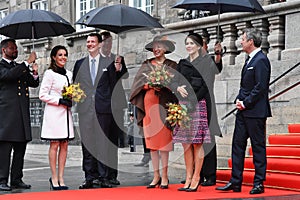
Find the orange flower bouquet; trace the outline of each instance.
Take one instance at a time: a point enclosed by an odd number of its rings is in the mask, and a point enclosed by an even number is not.
[[[65,99],[69,99],[67,100],[73,101],[77,103],[79,102],[83,102],[86,97],[86,95],[82,89],[80,87],[80,83],[76,83],[78,84],[71,84],[68,86],[64,86],[63,90],[62,91],[62,97]]]
[[[168,107],[166,120],[171,128],[175,128],[176,125],[182,127],[189,127],[189,123],[191,119],[188,115],[187,109],[185,105],[182,105],[174,103],[168,103],[167,105]]]
[[[175,76],[169,72],[166,68],[167,68],[166,65],[162,65],[164,66],[159,66],[153,67],[151,66],[152,69],[150,73],[148,74],[143,73],[143,75],[147,77],[148,83],[148,85],[152,87],[159,88],[167,87],[171,81],[171,79]]]

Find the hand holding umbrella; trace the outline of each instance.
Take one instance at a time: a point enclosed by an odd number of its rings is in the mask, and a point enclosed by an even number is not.
[[[37,57],[35,50],[34,52],[33,50],[30,54],[28,60],[27,58],[27,62],[28,64],[35,63],[35,61]]]

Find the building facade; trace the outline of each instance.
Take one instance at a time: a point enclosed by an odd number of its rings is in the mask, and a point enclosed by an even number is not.
[[[142,9],[158,19],[165,29],[156,31],[133,31],[119,34],[120,54],[124,56],[129,70],[130,78],[122,83],[128,94],[135,74],[143,61],[152,55],[144,49],[145,44],[151,41],[154,35],[163,32],[176,42],[176,49],[174,53],[167,56],[177,61],[186,56],[183,43],[185,35],[192,31],[207,36],[210,40],[208,51],[212,52],[214,43],[220,39],[227,50],[223,58],[224,69],[221,74],[216,77],[215,92],[219,122],[223,133],[223,138],[217,138],[219,155],[224,161],[219,162],[219,166],[227,166],[227,157],[230,157],[231,141],[234,125],[234,115],[221,119],[234,108],[233,101],[239,88],[240,72],[245,55],[241,50],[240,37],[243,29],[247,27],[255,27],[263,31],[263,40],[262,49],[269,56],[272,66],[272,81],[299,62],[300,58],[300,49],[298,44],[300,28],[299,24],[300,18],[300,0],[259,0],[267,14],[251,13],[227,13],[221,14],[220,23],[218,27],[218,15],[204,11],[188,11],[181,9],[172,9],[171,7],[176,4],[177,0],[121,0],[121,3]],[[74,25],[76,32],[68,35],[50,38],[37,39],[34,43],[38,57],[37,62],[40,66],[39,72],[42,76],[44,71],[48,68],[50,61],[49,56],[51,48],[58,44],[65,45],[69,51],[67,68],[72,70],[76,60],[86,55],[85,37],[88,33],[102,30],[75,25],[76,20],[93,8],[120,3],[118,0],[77,0],[73,1],[53,0],[42,0],[38,1],[24,0],[0,0],[0,18],[4,17],[15,10],[32,8],[49,10],[56,13]],[[267,122],[267,134],[286,132],[288,123],[295,123],[299,122],[300,89],[296,87],[275,98],[271,103],[273,115]],[[300,70],[296,68],[271,86],[270,97],[276,94],[300,79]],[[39,128],[41,123],[42,105],[37,98],[38,89],[31,91],[32,103],[32,125],[36,128],[35,135],[39,139]],[[32,40],[19,40],[19,59],[25,58],[32,49]],[[113,48],[116,52],[117,40],[117,35],[113,35],[114,39]]]

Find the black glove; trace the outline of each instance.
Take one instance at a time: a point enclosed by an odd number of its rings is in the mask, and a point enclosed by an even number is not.
[[[59,105],[64,105],[68,107],[72,107],[72,101],[67,99],[60,98],[59,101]]]

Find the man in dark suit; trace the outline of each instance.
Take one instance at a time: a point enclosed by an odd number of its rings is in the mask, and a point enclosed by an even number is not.
[[[124,146],[125,139],[124,132],[124,109],[127,108],[127,102],[124,91],[122,83],[122,79],[126,79],[129,75],[127,71],[126,65],[122,56],[116,55],[111,52],[112,48],[112,37],[109,31],[104,31],[100,33],[103,42],[102,46],[100,50],[100,59],[103,66],[107,66],[107,70],[108,74],[104,73],[99,81],[97,89],[95,98],[97,103],[96,108],[97,116],[101,127],[110,142],[108,147],[109,149],[109,161],[107,167],[107,178],[111,184],[115,185],[119,185],[121,183],[117,180],[118,172],[118,145]]]
[[[111,182],[115,184],[116,179],[111,181],[108,176],[109,174],[108,169],[109,167],[117,169],[117,148],[114,143],[115,139],[115,134],[118,134],[118,127],[114,118],[113,117],[112,107],[114,107],[112,99],[112,95],[119,80],[127,71],[124,61],[125,60],[120,57],[110,60],[105,59],[100,53],[100,49],[103,44],[101,35],[96,33],[90,33],[87,38],[86,44],[89,54],[88,56],[77,61],[76,61],[73,72],[73,81],[78,82],[88,97],[81,103],[77,105],[79,117],[80,135],[81,135],[83,156],[83,170],[85,173],[85,180],[83,184],[78,187],[81,189],[93,188],[93,182],[101,185],[99,186],[108,188],[112,187]]]
[[[30,123],[29,102],[29,87],[38,87],[39,81],[37,70],[38,66],[34,64],[31,71],[28,66],[35,61],[36,57],[35,52],[32,52],[27,60],[19,64],[14,61],[18,56],[18,51],[16,43],[14,39],[5,39],[1,41],[1,47],[2,59],[0,62],[0,153],[0,191],[9,191],[15,188],[26,189],[30,189],[32,185],[26,184],[22,181],[23,173],[24,157],[27,143],[32,140]],[[10,173],[10,182],[11,186],[8,186],[9,171]],[[12,163],[11,160],[11,153],[13,149]]]
[[[217,154],[215,136],[223,137],[221,131],[217,122],[217,117],[214,98],[214,94],[209,94],[205,96],[205,97],[207,104],[208,122],[211,128],[210,130],[211,138],[211,143],[204,143],[203,146],[205,154],[202,167],[200,174],[200,181],[202,186],[211,186],[216,184],[217,157]],[[218,70],[214,70],[216,74],[221,73],[222,69],[223,69],[222,58],[222,47],[220,42],[217,42],[214,47],[214,55],[212,55],[212,59],[213,59],[216,65]],[[203,37],[203,49],[208,52],[208,47],[209,39],[208,37]],[[210,92],[214,93],[213,90]],[[213,120],[213,123],[209,123],[212,122]],[[214,127],[211,126],[216,126]]]
[[[247,139],[250,137],[251,144],[253,152],[253,161],[255,168],[254,185],[249,194],[257,194],[264,193],[264,187],[263,183],[266,178],[266,168],[267,164],[266,155],[266,119],[271,116],[271,112],[268,95],[271,66],[269,61],[265,54],[259,48],[262,42],[262,34],[256,28],[246,28],[243,33],[241,43],[244,52],[246,52],[249,56],[242,70],[239,94],[237,96],[235,101],[238,111],[236,116],[235,127],[232,144],[232,172],[230,182],[223,187],[217,187],[216,190],[241,192],[241,188],[243,177],[244,163],[245,153],[247,145]]]

